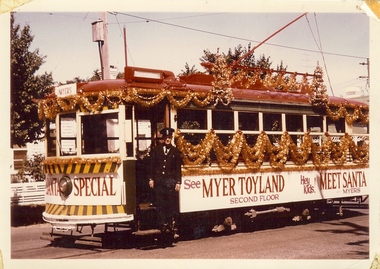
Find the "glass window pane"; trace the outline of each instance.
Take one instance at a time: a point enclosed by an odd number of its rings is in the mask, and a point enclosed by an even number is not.
[[[227,111],[212,111],[212,128],[215,130],[234,130],[234,117],[233,112]]]
[[[323,117],[319,116],[307,116],[307,131],[314,132],[323,132]]]
[[[109,153],[118,152],[119,150],[119,143],[118,139],[119,129],[119,122],[117,117],[117,113],[109,113],[111,114],[91,115],[82,116],[82,153],[85,154]]]
[[[303,130],[303,116],[301,115],[291,115],[287,114],[286,117],[286,129],[287,131],[296,132],[302,132]]]
[[[248,131],[257,131],[259,130],[259,126],[258,113],[244,112],[239,112],[238,116],[239,124],[239,129],[243,131],[245,130]]]
[[[47,156],[51,157],[56,155],[56,125],[55,121],[50,121],[49,119],[46,123],[46,130],[47,152]]]
[[[178,127],[181,129],[199,129],[206,130],[207,128],[207,110],[203,110],[183,109],[178,109],[177,115]]]
[[[345,120],[346,119],[342,118],[337,121],[334,121],[329,118],[327,118],[327,127],[329,128],[326,130],[330,133],[344,133],[345,131]]]
[[[60,153],[62,156],[69,155],[75,155],[77,152],[76,138],[77,132],[77,125],[75,112],[70,114],[65,114],[61,115],[59,120],[60,122],[60,144],[59,142],[60,149]]]
[[[353,134],[368,134],[369,132],[368,124],[360,122],[354,122],[353,125]]]
[[[264,131],[281,131],[282,129],[282,127],[281,114],[263,114],[263,117]]]

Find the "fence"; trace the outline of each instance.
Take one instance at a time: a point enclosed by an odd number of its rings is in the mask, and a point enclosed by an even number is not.
[[[44,204],[45,188],[45,183],[43,180],[42,182],[20,183],[12,183],[11,186],[11,205],[25,205],[40,204]]]

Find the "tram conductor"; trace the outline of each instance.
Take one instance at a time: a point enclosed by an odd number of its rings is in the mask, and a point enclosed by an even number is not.
[[[182,162],[180,152],[172,143],[174,129],[170,128],[163,128],[160,132],[164,141],[163,143],[158,145],[152,150],[149,183],[150,188],[154,188],[156,194],[157,220],[159,229],[163,231],[172,226],[172,223],[178,213],[178,193],[182,182],[181,167]]]

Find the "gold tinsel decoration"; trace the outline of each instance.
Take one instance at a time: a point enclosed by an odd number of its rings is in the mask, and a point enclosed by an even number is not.
[[[260,69],[233,69],[227,64],[224,56],[218,54],[216,62],[210,70],[214,77],[211,90],[208,92],[195,92],[190,89],[188,91],[176,90],[172,88],[152,89],[122,87],[118,89],[87,93],[80,89],[78,94],[60,98],[49,97],[38,102],[38,114],[40,119],[54,119],[58,112],[62,112],[79,110],[94,113],[108,107],[112,108],[116,108],[123,103],[134,103],[146,107],[152,107],[166,99],[176,108],[182,108],[189,105],[191,102],[198,107],[204,107],[214,102],[214,105],[221,103],[227,106],[233,100],[232,89],[232,85],[238,85],[247,88],[253,85],[259,81],[267,88],[273,90],[291,92],[302,92],[310,94],[309,101],[314,108],[322,114],[325,114],[334,121],[345,118],[347,124],[350,125],[359,120],[365,123],[369,123],[369,116],[368,109],[360,106],[345,104],[337,107],[329,103],[329,98],[326,92],[326,88],[323,82],[323,72],[321,67],[317,66],[311,86],[307,80],[307,76],[304,75],[301,82],[297,82],[295,72],[289,76],[282,71],[266,70],[264,75]]]
[[[41,162],[42,165],[60,165],[81,164],[93,164],[93,163],[97,164],[110,162],[114,163],[121,164],[121,160],[120,157],[114,156],[116,157],[111,157],[91,158],[81,158],[77,157],[73,158],[50,158],[46,159]]]
[[[202,166],[211,164],[211,151],[216,155],[216,162],[221,170],[225,172],[231,172],[237,165],[240,159],[244,163],[247,168],[253,170],[259,170],[266,159],[273,169],[281,170],[285,169],[285,165],[288,161],[292,161],[294,165],[303,166],[310,160],[317,169],[324,169],[329,166],[331,161],[336,165],[342,165],[347,163],[347,154],[350,153],[354,163],[368,163],[369,159],[369,149],[366,143],[361,146],[355,145],[352,137],[346,134],[341,138],[339,143],[334,143],[330,135],[326,132],[321,145],[314,144],[309,133],[304,134],[301,145],[297,146],[287,132],[283,133],[278,145],[272,145],[268,136],[265,132],[261,132],[258,136],[256,142],[253,146],[248,145],[244,134],[240,131],[236,132],[225,147],[213,130],[207,133],[198,145],[194,145],[187,141],[178,129],[175,134],[176,141],[176,145],[181,152],[184,164],[189,167],[198,168]]]

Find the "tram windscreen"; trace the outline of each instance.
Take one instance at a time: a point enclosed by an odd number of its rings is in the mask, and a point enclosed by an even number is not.
[[[119,124],[118,117],[117,113],[108,113],[110,114],[90,115],[82,116],[82,154],[114,153],[119,152],[119,143],[118,136]]]

